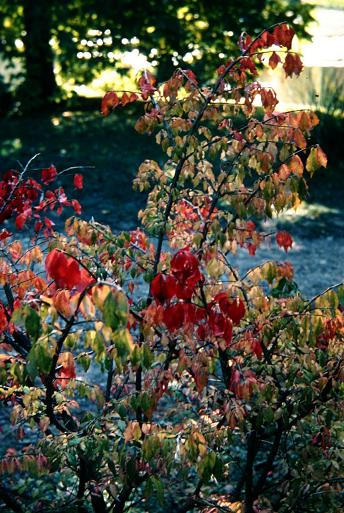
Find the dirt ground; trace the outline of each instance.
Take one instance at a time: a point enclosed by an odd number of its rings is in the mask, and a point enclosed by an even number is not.
[[[129,109],[106,118],[102,117],[98,111],[66,112],[54,115],[44,115],[33,118],[0,119],[0,173],[27,162],[33,155],[39,153],[34,166],[38,168],[54,163],[59,171],[71,166],[86,166],[79,171],[84,174],[85,188],[78,196],[84,208],[84,215],[87,220],[92,217],[111,226],[115,230],[134,228],[137,224],[137,211],[144,205],[145,197],[132,191],[131,183],[140,162],[147,158],[159,159],[159,148],[153,139],[137,134],[132,126],[139,113]],[[329,168],[318,173],[312,181],[308,200],[297,213],[289,212],[277,221],[270,221],[266,228],[270,230],[275,227],[288,229],[295,240],[293,248],[287,255],[273,244],[257,251],[257,257],[250,257],[243,250],[233,259],[233,263],[244,272],[249,267],[268,259],[288,260],[294,263],[296,279],[303,293],[310,296],[343,279],[344,275],[343,255],[344,249],[344,165],[340,158],[339,144],[334,144],[329,160]],[[334,152],[336,161],[330,160]]]

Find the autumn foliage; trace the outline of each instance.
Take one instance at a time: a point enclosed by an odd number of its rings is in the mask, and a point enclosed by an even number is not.
[[[289,232],[264,233],[260,221],[298,205],[307,192],[307,177],[328,163],[322,148],[307,142],[319,119],[309,111],[279,112],[276,92],[256,81],[261,66],[283,67],[287,78],[303,71],[300,57],[292,51],[293,28],[280,23],[253,39],[243,34],[237,54],[217,66],[215,85],[201,85],[191,70],[177,69],[168,81],[159,85],[148,70],[139,76],[137,92],[107,92],[100,108],[105,116],[136,101],[144,109],[135,126],[139,133],[154,134],[165,158],[160,161],[144,160],[133,183],[136,189],[149,193],[145,210],[139,211],[140,229],[116,234],[107,226],[72,215],[61,232],[55,229],[54,220],[67,207],[79,216],[82,208],[76,199],[69,200],[59,181],[60,173],[53,165],[37,174],[29,164],[22,171],[7,171],[0,183],[0,281],[3,291],[0,304],[0,400],[18,436],[1,456],[0,500],[11,511],[82,512],[209,512],[276,513],[305,512],[334,513],[340,507],[343,381],[344,285],[336,284],[311,299],[303,297],[294,281],[293,268],[283,257],[294,248]],[[268,261],[243,273],[230,262],[237,251],[254,255],[266,242],[280,246],[282,262]],[[82,174],[73,177],[75,192],[83,187]]]

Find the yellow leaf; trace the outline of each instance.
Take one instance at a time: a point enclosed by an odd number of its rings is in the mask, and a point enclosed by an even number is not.
[[[141,430],[138,422],[136,421],[129,421],[129,422],[124,432],[124,435],[125,443],[131,442],[129,441],[133,440],[140,440],[141,436]]]

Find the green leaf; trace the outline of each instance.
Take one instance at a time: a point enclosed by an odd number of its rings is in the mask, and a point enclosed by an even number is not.
[[[157,477],[153,476],[152,475],[153,486],[155,490],[157,498],[158,501],[161,506],[164,504],[164,490],[162,481]]]
[[[203,480],[206,482],[208,482],[213,474],[216,463],[216,453],[212,451],[208,452],[200,462],[198,466],[198,470],[200,475],[201,475]]]
[[[295,296],[294,295],[298,293],[298,288],[296,283],[292,281],[290,281],[285,278],[281,278],[278,283],[277,286],[272,289],[271,292],[272,297],[278,298]]]
[[[150,349],[147,344],[144,344],[143,347],[142,361],[143,365],[146,369],[149,369],[151,366],[154,360],[154,357]]]
[[[135,367],[140,364],[141,360],[141,348],[137,345],[135,345],[133,350],[131,354],[131,362],[133,366],[134,367]]]
[[[130,334],[128,330],[124,329],[122,330],[117,331],[114,337],[114,341],[117,352],[117,354],[122,361],[125,361],[126,359],[130,354],[132,350],[133,346],[133,342]]]
[[[90,356],[88,354],[84,353],[82,354],[80,354],[78,358],[78,363],[81,365],[85,372],[89,369],[91,362]]]
[[[109,292],[104,302],[103,309],[103,315],[104,323],[108,326],[115,330],[122,328],[126,325],[128,316],[128,304],[127,299],[124,293],[120,291],[115,292],[117,293]]]
[[[38,340],[35,342],[28,355],[28,360],[26,368],[29,375],[32,380],[41,373],[46,374],[50,371],[52,356],[52,350],[53,349],[49,348],[48,339],[44,339],[42,340]]]
[[[317,146],[311,148],[311,149],[306,162],[306,168],[312,177],[313,176],[314,172],[321,167],[326,167],[327,165],[327,157],[326,155],[321,148],[317,144]]]
[[[116,303],[112,292],[109,292],[104,302],[103,309],[103,315],[104,323],[108,326],[115,330],[117,329],[118,325],[118,318],[116,314]]]
[[[28,334],[33,341],[36,341],[39,337],[41,333],[41,322],[40,318],[38,314],[34,309],[30,307],[26,307],[25,310],[25,328]]]

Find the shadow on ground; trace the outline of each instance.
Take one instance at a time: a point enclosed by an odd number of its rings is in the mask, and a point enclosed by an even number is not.
[[[136,216],[138,205],[143,205],[144,199],[142,195],[133,192],[131,183],[140,162],[146,158],[158,158],[160,148],[155,144],[154,139],[137,134],[133,127],[138,113],[127,109],[104,119],[98,112],[65,112],[61,114],[29,118],[0,119],[0,166],[1,172],[14,167],[18,168],[17,160],[24,165],[34,154],[41,153],[35,161],[34,167],[49,166],[52,162],[60,171],[71,166],[86,166],[82,171],[86,186],[81,198],[87,217],[94,216],[101,222],[106,222],[119,229],[136,224]]]
[[[59,171],[70,166],[90,166],[83,169],[86,186],[80,196],[84,209],[84,215],[88,220],[92,215],[99,221],[110,225],[115,230],[134,228],[137,224],[137,211],[144,205],[145,199],[144,195],[132,192],[132,181],[139,165],[146,158],[160,159],[160,150],[153,139],[136,133],[133,126],[140,112],[133,109],[120,110],[108,118],[103,118],[98,111],[66,112],[53,115],[44,115],[33,118],[20,118],[0,119],[0,172],[18,166],[17,161],[24,165],[35,153],[41,153],[34,163],[37,168],[55,163]],[[318,172],[311,182],[307,201],[298,212],[289,212],[267,225],[269,232],[276,228],[289,230],[295,239],[294,250],[287,255],[267,247],[253,260],[245,252],[241,252],[235,263],[244,269],[267,258],[288,259],[294,264],[297,278],[302,284],[302,291],[308,295],[319,292],[325,287],[343,279],[342,255],[344,250],[344,167],[340,142],[330,135],[325,126],[318,136],[329,156],[329,168]]]

